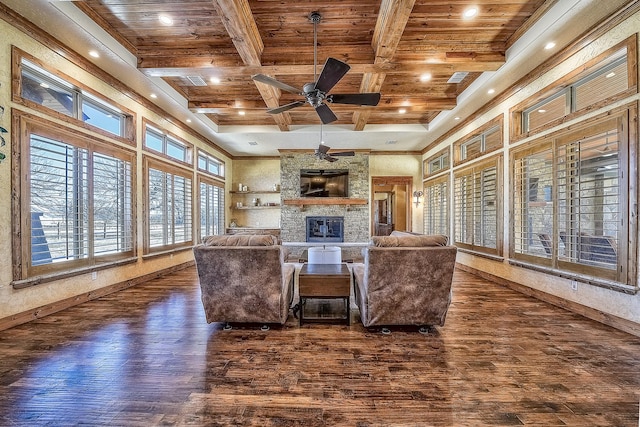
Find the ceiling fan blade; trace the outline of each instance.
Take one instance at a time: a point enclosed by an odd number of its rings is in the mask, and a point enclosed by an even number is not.
[[[268,76],[263,74],[257,74],[252,76],[252,80],[273,86],[285,91],[300,95],[304,95],[302,91],[294,87],[279,81]]]
[[[325,104],[322,104],[315,108],[315,109],[323,124],[327,124],[337,120],[337,116],[333,113],[329,106]]]
[[[329,150],[331,148],[325,145],[321,144],[320,144],[317,151],[322,154],[326,154]]]
[[[330,162],[334,162],[338,160],[338,159],[333,157],[329,155],[325,155],[327,156],[324,156],[324,160],[326,160]]]
[[[349,65],[336,59],[329,57],[326,61],[317,82],[314,88],[326,93],[330,91],[350,69]]]
[[[354,93],[352,94],[334,94],[327,96],[326,100],[331,103],[344,104],[362,105],[375,106],[379,103],[381,97],[381,93]]]
[[[331,156],[355,156],[355,152],[353,151],[346,151],[344,152],[334,152],[329,155]]]
[[[287,111],[296,107],[304,105],[306,103],[303,101],[294,101],[294,102],[275,108],[267,110],[267,113],[272,114],[279,114],[283,112]]]

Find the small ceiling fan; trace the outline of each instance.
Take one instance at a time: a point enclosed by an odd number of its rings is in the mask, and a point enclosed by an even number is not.
[[[252,79],[304,97],[305,101],[295,101],[277,108],[266,110],[271,114],[278,114],[308,103],[314,108],[323,123],[327,124],[337,120],[337,116],[333,112],[328,105],[329,103],[376,106],[381,98],[381,93],[366,93],[332,94],[328,93],[342,78],[350,70],[350,65],[331,57],[327,59],[320,75],[317,79],[317,25],[321,19],[320,12],[312,12],[309,17],[314,26],[314,82],[306,83],[301,90],[263,74],[252,75]]]
[[[315,152],[316,157],[322,160],[326,160],[330,162],[334,162],[338,160],[336,157],[341,156],[354,156],[356,152],[352,151],[337,152],[329,154],[330,147],[325,145],[321,144]]]
[[[314,153],[316,157],[320,160],[325,160],[330,162],[334,162],[338,160],[336,157],[341,156],[354,156],[356,152],[352,151],[336,152],[329,154],[330,147],[325,144],[323,138],[323,125],[321,122],[320,127],[320,143],[318,149],[316,149]]]

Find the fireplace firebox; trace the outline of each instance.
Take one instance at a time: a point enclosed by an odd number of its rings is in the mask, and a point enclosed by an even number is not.
[[[310,216],[306,218],[306,242],[344,242],[344,217],[334,216]]]

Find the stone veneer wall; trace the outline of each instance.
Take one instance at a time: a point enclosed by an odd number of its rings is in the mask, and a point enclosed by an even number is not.
[[[312,154],[284,153],[281,157],[281,237],[284,242],[306,242],[306,216],[344,216],[344,243],[352,242],[363,243],[369,241],[369,204],[363,205],[306,205],[302,211],[299,207],[284,204],[284,199],[299,199],[300,169],[349,169],[349,198],[369,199],[369,154],[357,154],[352,157],[341,157],[338,161],[331,163],[324,160],[319,160]]]

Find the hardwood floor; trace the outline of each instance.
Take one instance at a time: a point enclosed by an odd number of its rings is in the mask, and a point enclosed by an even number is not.
[[[640,391],[640,339],[463,272],[455,272],[454,298],[445,326],[423,335],[412,329],[394,329],[389,336],[362,328],[355,310],[352,325],[307,324],[300,328],[292,316],[285,325],[263,332],[256,326],[223,331],[220,324],[205,324],[195,268],[190,268],[20,326],[0,332],[0,425],[94,425],[147,426],[151,425],[352,426],[408,425],[423,426],[533,425],[544,426],[638,426]]]

